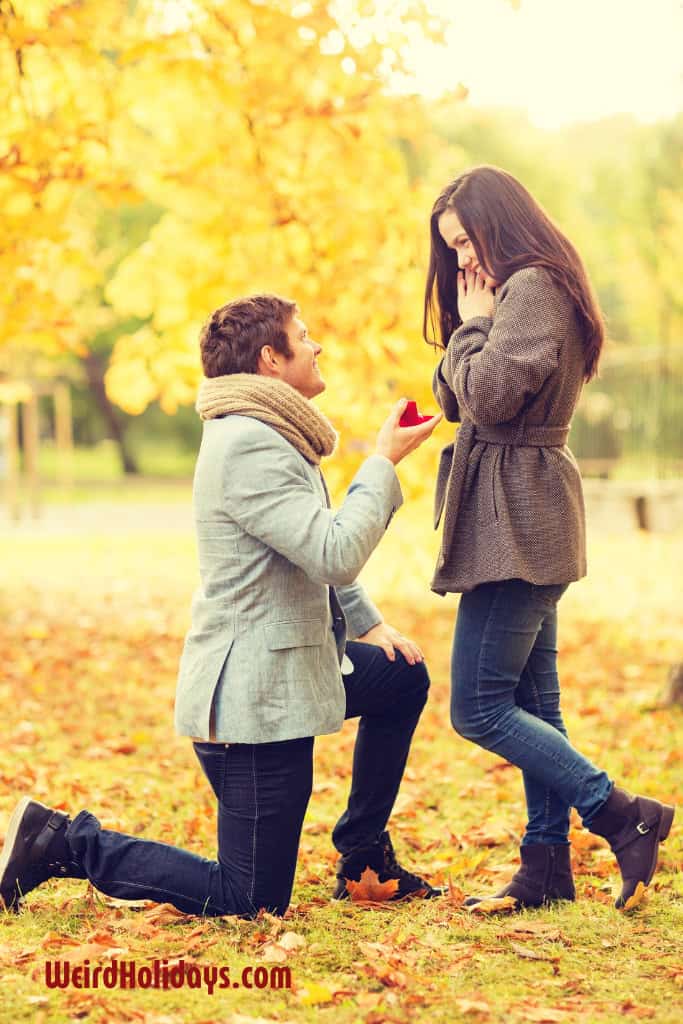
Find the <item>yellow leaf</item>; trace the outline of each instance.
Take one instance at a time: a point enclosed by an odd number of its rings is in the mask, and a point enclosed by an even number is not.
[[[466,908],[471,912],[485,915],[503,912],[510,912],[516,910],[518,906],[517,900],[511,896],[503,897],[490,897]]]
[[[624,905],[622,909],[625,912],[631,911],[640,905],[647,896],[648,890],[642,881],[638,883],[634,892]]]
[[[298,990],[298,1002],[305,1006],[314,1006],[324,1004],[332,1001],[333,995],[329,988],[321,984],[310,982],[303,988]]]

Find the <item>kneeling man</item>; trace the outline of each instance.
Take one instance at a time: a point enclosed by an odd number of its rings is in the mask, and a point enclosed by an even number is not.
[[[87,877],[97,889],[121,899],[156,899],[193,914],[255,916],[261,908],[283,915],[290,901],[302,824],[312,788],[314,736],[339,731],[345,717],[360,717],[348,804],[334,830],[333,841],[340,854],[335,897],[348,899],[367,868],[398,898],[437,895],[439,891],[398,864],[386,827],[399,787],[414,729],[426,700],[429,680],[420,649],[385,622],[356,579],[403,499],[394,466],[430,435],[440,416],[413,428],[397,426],[405,402],[398,403],[378,434],[376,450],[360,467],[338,512],[332,512],[319,463],[335,449],[336,433],[311,401],[326,388],[317,363],[322,347],[310,338],[295,304],[272,295],[258,295],[230,303],[214,312],[201,333],[201,353],[205,377],[196,406],[205,426],[193,484],[201,579],[180,664],[175,715],[178,733],[192,737],[196,754],[217,799],[218,857],[214,862],[175,847],[103,829],[94,815],[85,809],[72,818],[25,796],[11,817],[0,862],[0,894],[7,909],[17,909],[21,897],[50,877]]]

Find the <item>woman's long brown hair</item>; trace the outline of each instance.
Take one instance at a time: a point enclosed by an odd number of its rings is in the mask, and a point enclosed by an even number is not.
[[[423,332],[426,342],[445,349],[452,333],[462,322],[457,310],[457,254],[443,241],[438,228],[439,217],[448,209],[453,209],[469,237],[481,264],[500,285],[515,271],[532,266],[543,267],[556,283],[572,300],[583,335],[585,358],[585,379],[595,376],[605,336],[604,320],[581,258],[572,244],[524,187],[509,173],[493,166],[480,166],[466,172],[447,185],[435,202],[430,218],[431,250],[425,293]]]

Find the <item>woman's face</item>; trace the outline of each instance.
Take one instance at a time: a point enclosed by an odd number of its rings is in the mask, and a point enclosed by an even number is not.
[[[461,270],[470,270],[483,275],[491,286],[495,288],[495,281],[479,260],[472,242],[461,223],[455,210],[449,207],[440,216],[438,220],[438,229],[443,240],[448,247],[456,252],[458,259],[458,265]]]

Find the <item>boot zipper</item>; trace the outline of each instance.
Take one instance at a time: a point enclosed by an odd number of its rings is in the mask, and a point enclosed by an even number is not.
[[[544,880],[543,895],[544,902],[547,902],[551,894],[549,892],[551,880],[553,879],[555,871],[554,861],[555,857],[555,851],[554,846],[548,846],[549,856],[546,861],[546,871]]]

